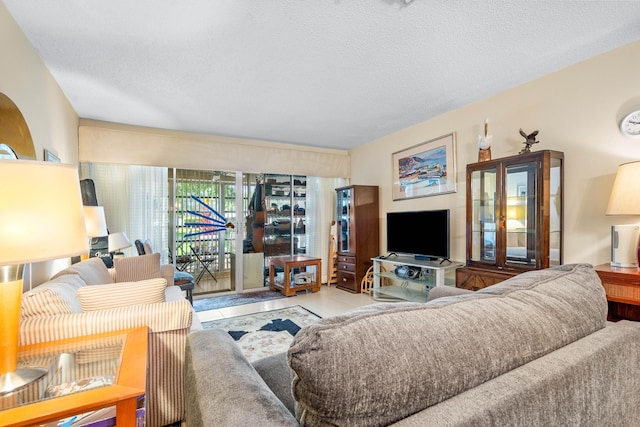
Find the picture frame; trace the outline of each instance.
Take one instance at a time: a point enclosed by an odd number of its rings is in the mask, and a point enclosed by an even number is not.
[[[392,154],[393,192],[393,200],[399,200],[438,195],[456,192],[456,133],[452,132],[429,141],[405,149]]]
[[[45,148],[44,151],[44,161],[55,162],[60,163],[61,161],[59,157],[55,154],[49,150]]]

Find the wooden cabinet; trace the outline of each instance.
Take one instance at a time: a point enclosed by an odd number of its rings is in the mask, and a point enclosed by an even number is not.
[[[625,268],[623,267],[613,267],[609,264],[603,264],[594,267],[601,280],[607,296],[609,310],[608,315],[610,320],[628,319],[629,320],[640,321],[640,270],[636,267]]]
[[[354,293],[360,293],[360,283],[367,270],[372,264],[371,258],[379,256],[379,213],[378,186],[368,186],[354,185],[336,189],[337,199],[337,287]]]
[[[466,167],[466,267],[456,270],[456,286],[476,290],[494,284],[528,270],[541,269],[562,264],[563,200],[563,153],[548,150],[470,164]]]
[[[462,288],[474,291],[493,285],[514,276],[513,272],[495,271],[486,269],[470,267],[465,267],[457,270],[456,273],[456,287]]]

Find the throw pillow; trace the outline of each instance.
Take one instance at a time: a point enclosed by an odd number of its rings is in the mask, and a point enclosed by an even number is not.
[[[152,279],[135,282],[127,282],[104,285],[88,286],[78,289],[77,295],[83,312],[109,309],[134,305],[141,305],[165,302],[165,296],[166,280],[161,278],[159,279]]]
[[[54,279],[67,274],[78,274],[87,285],[94,285],[112,283],[114,283],[105,264],[100,258],[91,258],[72,265],[53,276]]]
[[[161,278],[162,276],[160,266],[160,253],[145,255],[135,257],[117,258],[115,261],[116,282],[130,282],[154,278]]]
[[[85,283],[78,274],[65,274],[65,275],[55,278],[23,294],[21,302],[21,318],[36,317],[43,317],[82,312],[76,297],[76,293],[79,288],[85,287]]]

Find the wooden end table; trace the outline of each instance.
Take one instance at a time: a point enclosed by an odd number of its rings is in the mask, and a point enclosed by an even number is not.
[[[321,259],[302,256],[293,256],[289,257],[279,257],[271,258],[270,263],[270,270],[269,274],[270,280],[270,290],[280,290],[286,296],[293,296],[297,291],[309,289],[313,292],[319,291],[321,284]],[[295,276],[292,275],[291,270],[295,269],[299,269],[304,273],[309,266],[315,267],[314,277],[316,278],[310,282],[300,283],[295,283]],[[281,284],[275,281],[275,267],[284,268],[284,279]]]
[[[606,292],[609,308],[609,320],[615,320],[624,319],[640,321],[640,270],[636,267],[613,267],[609,264],[603,264],[594,267],[601,280]]]
[[[137,423],[137,400],[146,394],[148,326],[137,328],[36,344],[19,347],[18,364],[42,367],[50,371],[44,377],[17,391],[0,397],[0,426],[31,426],[59,420],[104,408],[115,406],[117,427],[135,427]],[[78,385],[101,379],[104,384],[96,388],[78,389]]]

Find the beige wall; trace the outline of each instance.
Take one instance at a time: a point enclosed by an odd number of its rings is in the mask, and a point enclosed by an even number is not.
[[[7,10],[4,4],[0,2],[0,53],[3,57],[0,61],[0,91],[8,96],[19,108],[27,123],[34,143],[37,160],[43,160],[44,147],[58,155],[63,163],[78,164],[78,142],[77,131],[79,119],[77,115],[53,78]],[[33,264],[33,285],[45,281],[53,270],[60,268],[53,262]]]
[[[539,142],[532,150],[551,149],[565,152],[565,240],[564,263],[588,262],[594,265],[610,261],[610,225],[640,222],[639,217],[607,217],[605,213],[617,166],[622,163],[640,159],[640,140],[625,138],[618,130],[618,122],[629,111],[640,106],[640,87],[637,82],[640,65],[640,42],[636,42],[557,72],[371,142],[352,151],[352,184],[380,185],[382,248],[386,248],[385,219],[387,211],[450,208],[452,216],[451,233],[451,259],[465,261],[465,165],[477,161],[477,135],[481,133],[485,116],[490,120],[489,134],[493,134],[492,158],[516,155],[522,146],[518,131],[520,127],[528,133],[539,129]],[[457,193],[393,202],[391,191],[391,157],[392,153],[451,132],[457,132]]]

